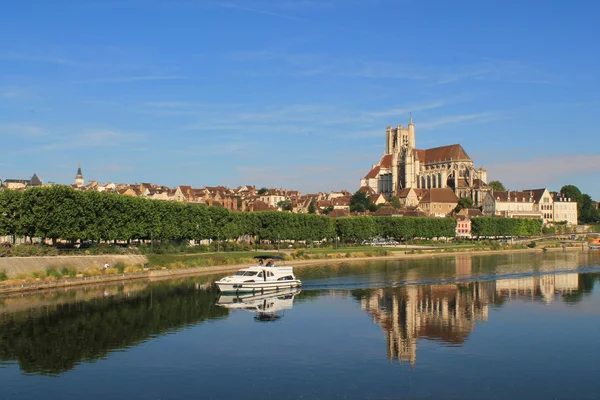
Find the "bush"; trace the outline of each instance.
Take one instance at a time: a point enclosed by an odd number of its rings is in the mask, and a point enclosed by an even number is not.
[[[61,273],[57,271],[55,267],[49,267],[47,268],[46,269],[46,277],[52,277],[58,279],[59,279],[63,276],[62,275]]]
[[[122,262],[118,262],[114,265],[113,269],[114,267],[118,272],[118,273],[122,274],[124,271],[126,267],[126,265]]]
[[[63,267],[60,272],[63,276],[69,276],[67,277],[73,278],[76,276],[77,272],[74,268],[71,268]]]
[[[13,255],[13,251],[12,247],[10,243],[0,243],[0,257],[10,257]]]
[[[528,249],[529,248],[535,248],[537,246],[536,242],[533,241],[527,244]]]
[[[0,273],[0,281],[4,281],[8,279],[8,277],[5,271],[3,270],[1,270]]]
[[[20,245],[14,246],[13,251],[13,256],[17,257],[40,256],[54,256],[58,255],[58,251],[55,247],[42,245],[33,245],[24,244]]]

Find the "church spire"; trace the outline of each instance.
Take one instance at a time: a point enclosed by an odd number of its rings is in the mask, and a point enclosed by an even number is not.
[[[412,112],[409,112],[410,117],[409,122],[409,126],[412,125],[414,125],[412,117]]]
[[[75,184],[77,187],[84,186],[84,179],[81,168],[81,164],[79,162],[77,173],[75,179]]]

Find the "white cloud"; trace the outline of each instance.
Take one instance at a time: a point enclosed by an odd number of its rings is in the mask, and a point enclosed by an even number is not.
[[[45,129],[35,125],[19,124],[2,124],[0,127],[0,132],[11,135],[16,136],[31,138],[37,138],[49,135]]]
[[[490,112],[485,112],[483,113],[468,114],[449,116],[443,117],[430,121],[426,121],[419,123],[419,128],[424,130],[436,128],[436,127],[469,122],[470,123],[476,123],[485,122],[502,118],[501,116],[496,113]]]
[[[147,81],[179,80],[188,79],[188,76],[174,75],[141,75],[139,76],[130,76],[114,77],[100,78],[85,80],[81,80],[71,81],[75,84],[79,84],[112,83],[127,83]]]

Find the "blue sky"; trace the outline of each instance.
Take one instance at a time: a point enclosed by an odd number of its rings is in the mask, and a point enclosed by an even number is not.
[[[360,180],[385,151],[385,126],[406,125],[412,111],[419,148],[461,143],[477,166],[487,167],[489,180],[500,180],[510,189],[545,187],[554,190],[571,183],[600,201],[600,148],[596,118],[600,113],[600,26],[600,3],[592,1],[292,0],[73,0],[23,1],[5,2],[0,18],[0,178],[29,178],[35,172],[46,182],[72,183],[80,161],[86,180],[129,183],[150,182],[163,185],[284,187],[309,192],[358,189]]]

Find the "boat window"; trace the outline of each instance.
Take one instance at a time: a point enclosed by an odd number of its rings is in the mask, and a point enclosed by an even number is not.
[[[245,271],[237,271],[235,274],[235,275],[242,276],[244,275]]]
[[[244,274],[244,276],[253,276],[257,275],[257,272],[255,271],[246,271]]]
[[[258,277],[263,277],[263,272],[259,272],[261,273],[258,273]]]
[[[293,280],[292,276],[285,276],[283,277],[282,277],[278,279],[279,281],[286,280]]]

